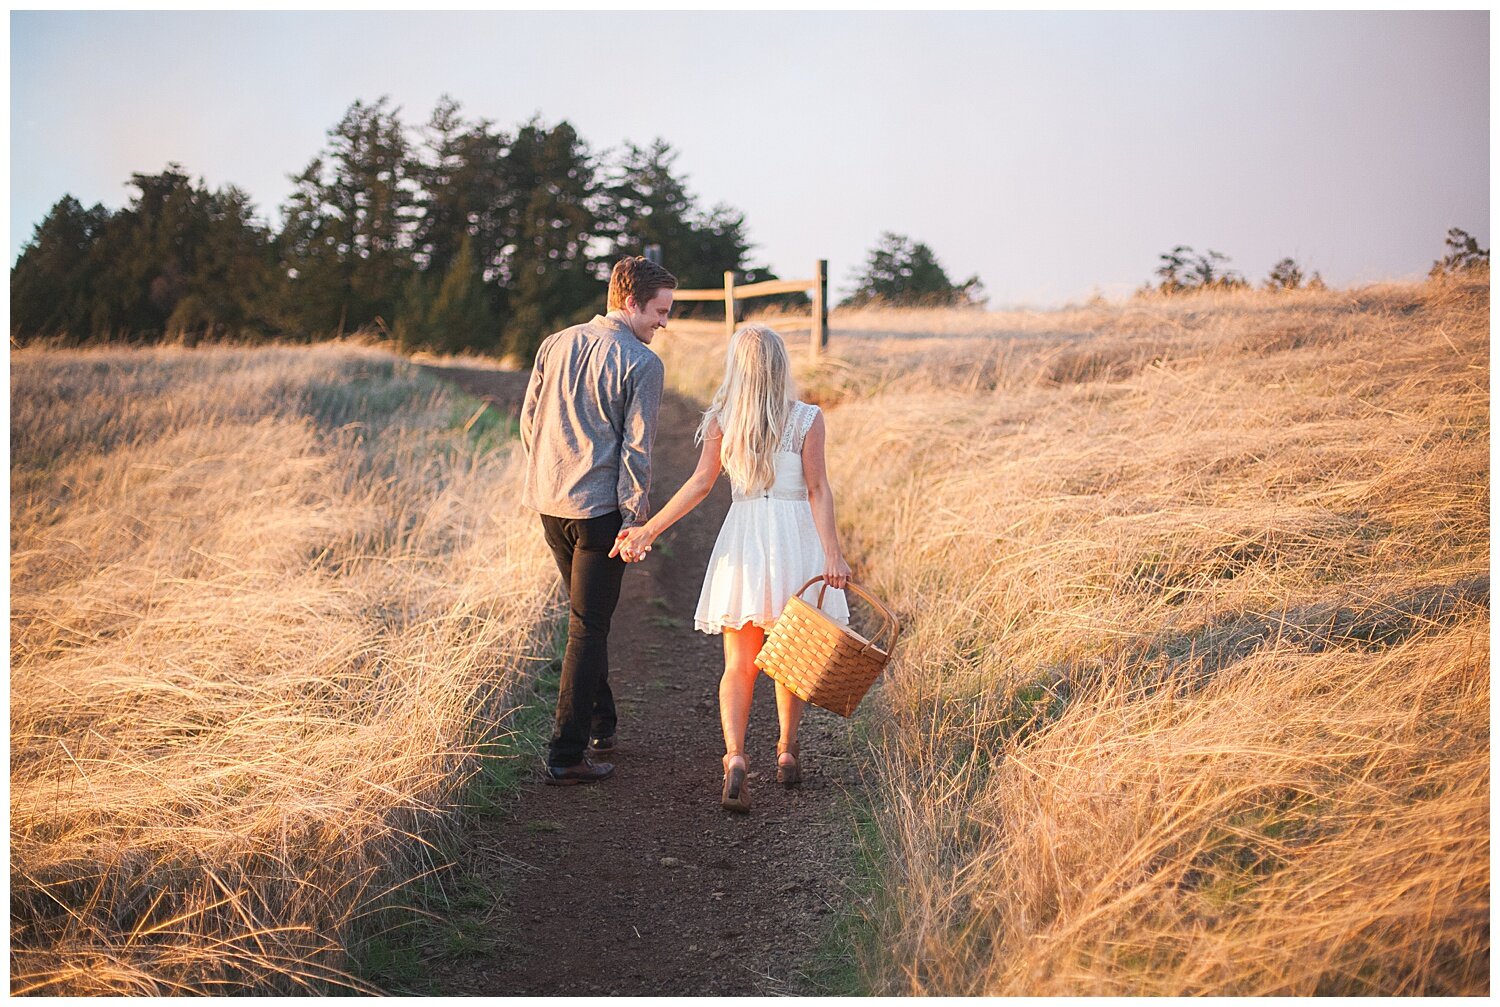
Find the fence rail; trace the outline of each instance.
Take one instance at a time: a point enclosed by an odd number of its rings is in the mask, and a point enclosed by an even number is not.
[[[826,348],[828,340],[827,309],[827,260],[817,260],[815,267],[815,274],[812,278],[795,280],[771,280],[736,287],[733,271],[726,271],[723,289],[712,288],[698,289],[680,289],[673,292],[675,301],[723,301],[725,305],[725,319],[726,335],[732,335],[739,318],[742,302],[751,298],[801,292],[810,293],[813,301],[810,347],[814,357]]]

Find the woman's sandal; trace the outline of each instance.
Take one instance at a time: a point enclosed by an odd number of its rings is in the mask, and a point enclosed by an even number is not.
[[[721,806],[728,810],[743,813],[749,812],[751,805],[750,796],[747,782],[748,764],[742,753],[732,753],[725,756],[723,761],[725,769],[723,789],[721,797]],[[731,767],[730,761],[738,758],[739,763]]]
[[[777,746],[777,782],[786,787],[792,787],[799,786],[802,780],[799,756],[799,744],[795,742],[788,744],[779,742]],[[792,761],[788,764],[782,764],[781,755],[790,755]]]

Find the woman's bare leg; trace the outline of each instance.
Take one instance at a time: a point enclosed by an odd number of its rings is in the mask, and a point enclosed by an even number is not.
[[[752,624],[747,624],[740,629],[725,629],[723,633],[725,656],[725,668],[719,689],[721,721],[725,744],[725,769],[728,770],[730,758],[743,756],[744,742],[756,679],[760,673],[753,663],[764,642],[764,630]]]
[[[799,760],[793,753],[797,753],[798,730],[806,706],[805,702],[780,683],[776,681],[775,688],[780,734],[778,749],[778,765],[791,766]]]

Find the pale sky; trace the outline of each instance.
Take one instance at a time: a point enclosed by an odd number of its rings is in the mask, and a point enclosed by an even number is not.
[[[1453,225],[1489,244],[1489,13],[1159,14],[877,13],[39,13],[11,14],[11,262],[52,205],[65,194],[117,209],[129,200],[128,177],[176,162],[212,187],[240,185],[274,225],[294,174],[325,147],[326,134],[353,101],[389,95],[414,134],[444,92],[507,131],[533,116],[572,122],[595,151],[662,136],[681,153],[677,165],[704,207],[723,201],[746,213],[752,260],[790,278],[810,275],[814,259],[827,258],[836,295],[884,231],[897,231],[931,246],[955,282],[977,272],[996,306],[1052,306],[1099,292],[1118,297],[1151,279],[1159,254],[1180,243],[1223,252],[1255,283],[1288,254],[1336,286],[1424,275]]]

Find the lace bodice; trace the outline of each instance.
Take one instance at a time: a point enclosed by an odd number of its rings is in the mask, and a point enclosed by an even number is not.
[[[775,480],[768,493],[746,494],[735,487],[733,494],[733,501],[762,499],[807,500],[807,488],[803,471],[801,453],[807,433],[818,413],[818,407],[797,400],[792,406],[780,444],[774,458]]]

